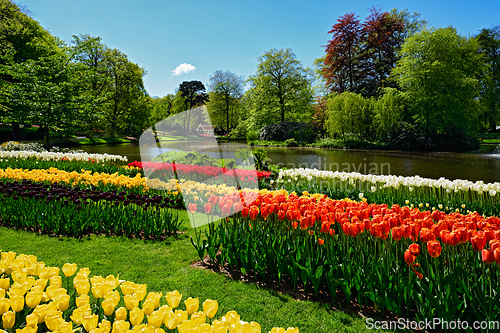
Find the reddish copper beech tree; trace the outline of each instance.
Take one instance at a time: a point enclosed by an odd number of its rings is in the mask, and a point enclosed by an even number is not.
[[[339,93],[346,91],[361,93],[366,97],[376,95],[379,88],[386,86],[386,81],[397,60],[397,50],[399,50],[401,41],[396,34],[404,30],[403,21],[386,12],[382,12],[379,8],[372,7],[370,14],[362,24],[354,13],[348,13],[340,17],[329,32],[333,37],[326,46],[326,54],[322,71],[328,90]]]

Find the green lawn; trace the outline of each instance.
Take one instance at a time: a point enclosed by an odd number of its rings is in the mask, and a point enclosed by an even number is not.
[[[244,321],[255,321],[261,324],[262,332],[269,332],[273,326],[285,327],[297,326],[302,333],[331,332],[374,332],[365,328],[365,322],[361,317],[334,310],[331,305],[298,300],[272,290],[260,288],[254,284],[237,281],[205,269],[194,268],[189,265],[198,259],[196,252],[190,241],[191,229],[177,239],[173,238],[163,241],[149,241],[119,237],[92,236],[79,239],[51,237],[0,227],[0,248],[4,251],[14,251],[18,253],[33,254],[48,265],[61,267],[66,262],[75,263],[82,267],[89,267],[93,275],[119,274],[120,278],[138,283],[146,283],[149,291],[160,291],[164,293],[177,289],[183,296],[183,300],[189,297],[200,297],[200,304],[207,298],[219,300],[218,318],[230,310],[236,310]],[[183,212],[185,221],[187,212]]]

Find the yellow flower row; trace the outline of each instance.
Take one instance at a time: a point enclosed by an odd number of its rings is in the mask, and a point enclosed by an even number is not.
[[[149,188],[146,179],[138,174],[134,177],[130,177],[116,173],[112,174],[101,173],[83,170],[82,168],[81,173],[75,171],[69,172],[52,167],[48,169],[31,170],[23,169],[11,169],[13,168],[0,169],[0,178],[6,178],[16,180],[31,180],[37,182],[64,183],[70,185],[74,185],[81,183],[94,186],[111,184],[117,186],[121,186],[129,188],[139,187],[143,187],[146,192]]]
[[[230,311],[217,320],[212,320],[218,311],[218,301],[206,299],[202,305],[203,310],[199,310],[199,299],[190,297],[184,301],[186,310],[177,309],[183,296],[177,291],[169,292],[164,296],[167,304],[161,305],[162,293],[154,292],[147,293],[147,285],[120,280],[112,275],[105,278],[100,276],[90,276],[90,270],[86,268],[78,269],[77,264],[65,264],[62,268],[63,275],[67,278],[73,277],[73,287],[78,295],[73,304],[67,290],[62,287],[62,278],[59,267],[47,267],[34,256],[11,252],[1,252],[0,263],[0,312],[3,328],[9,330],[17,328],[16,333],[36,333],[40,325],[44,324],[49,331],[63,333],[72,333],[81,328],[90,333],[164,333],[166,328],[170,330],[177,329],[179,333],[209,332],[214,333],[261,333],[261,327],[257,322],[243,322],[236,311]],[[100,305],[105,319],[99,321],[99,315],[92,312],[91,303],[95,299]],[[275,327],[269,333],[299,333],[298,328],[281,328]],[[76,306],[70,315],[71,322],[63,318],[64,312],[70,311],[70,304]],[[116,309],[122,299],[125,306]],[[207,322],[207,318],[211,319],[211,324]],[[114,320],[112,325],[108,318]],[[0,333],[8,332],[0,329]],[[23,311],[28,308],[32,310]]]

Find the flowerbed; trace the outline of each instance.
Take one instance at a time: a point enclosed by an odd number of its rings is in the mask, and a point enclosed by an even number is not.
[[[184,302],[184,309],[179,308],[182,296],[178,291],[168,292],[165,296],[160,292],[147,292],[147,285],[122,280],[112,275],[105,277],[99,276],[91,276],[88,268],[78,268],[76,264],[64,264],[61,275],[59,267],[47,267],[33,255],[17,255],[13,252],[2,252],[0,263],[0,313],[2,320],[3,332],[32,333],[39,331],[55,331],[63,333],[71,333],[75,331],[96,333],[123,332],[230,332],[261,333],[260,324],[253,322],[243,322],[235,311],[230,311],[217,320],[218,301],[207,299],[202,304],[203,310],[199,310],[200,299],[188,297]],[[298,333],[298,328],[285,329],[276,327],[270,333]]]
[[[139,162],[135,161],[127,165],[130,167],[135,167],[143,170],[148,176],[148,178],[157,178],[166,181],[175,178],[179,179],[184,178],[193,181],[202,181],[208,184],[213,184],[234,183],[236,178],[241,188],[249,186],[255,186],[259,180],[270,176],[271,172],[243,169],[231,169],[223,167],[190,165],[175,163],[149,162]]]
[[[347,197],[356,198],[359,194],[373,202],[397,203],[401,205],[408,201],[415,206],[425,202],[436,208],[440,205],[448,211],[458,211],[464,213],[475,211],[488,215],[500,215],[500,196],[496,194],[500,191],[500,182],[486,184],[481,181],[473,182],[466,180],[430,179],[417,176],[408,177],[388,175],[369,175],[353,172],[323,171],[315,169],[299,169],[281,170],[273,185],[277,189],[283,188],[289,191],[319,193],[326,194],[330,197],[342,198]]]
[[[165,208],[179,208],[183,207],[181,200],[156,195],[152,196],[123,192],[115,192],[73,188],[55,184],[47,185],[26,181],[20,182],[5,182],[0,185],[0,213],[2,225],[50,234],[80,237],[92,233],[102,233],[108,235],[121,235],[150,238],[159,238],[176,234],[182,223],[173,211]]]
[[[500,311],[499,277],[500,253],[500,217],[483,217],[476,213],[467,214],[420,210],[406,206],[379,204],[369,204],[365,201],[333,200],[321,194],[299,196],[282,191],[249,194],[242,191],[219,198],[211,208],[216,214],[221,209],[239,212],[215,225],[210,225],[204,241],[199,234],[193,243],[202,259],[206,252],[212,265],[225,265],[264,280],[290,281],[293,288],[299,280],[305,288],[312,287],[316,293],[327,289],[334,300],[339,289],[348,301],[355,299],[361,304],[370,304],[388,309],[399,315],[415,316],[420,320],[438,317],[451,321],[458,317],[473,320],[498,320]]]

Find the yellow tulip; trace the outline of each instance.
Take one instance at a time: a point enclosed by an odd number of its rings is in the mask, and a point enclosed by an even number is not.
[[[283,328],[281,328],[273,327],[270,332],[271,333],[285,333],[285,329]]]
[[[57,311],[54,311],[46,314],[44,321],[48,329],[51,331],[59,330],[60,327],[64,320],[62,317],[62,313]]]
[[[10,329],[14,326],[15,322],[15,312],[11,311],[5,312],[7,313],[2,314],[2,320],[4,329]]]
[[[199,311],[192,314],[190,320],[197,324],[198,326],[206,322],[206,316],[204,312],[203,311]]]
[[[136,307],[130,311],[130,322],[134,327],[140,325],[142,322],[144,318],[144,310],[143,310]]]
[[[138,307],[139,301],[139,300],[136,294],[135,293],[131,295],[126,295],[124,296],[124,300],[125,306],[129,311],[136,307]]]
[[[5,290],[1,289],[0,290],[0,299],[5,298],[6,292]]]
[[[203,310],[208,318],[212,319],[216,315],[218,308],[218,303],[216,300],[212,300],[208,299],[204,301],[203,306]]]
[[[228,331],[228,329],[224,326],[220,326],[222,327],[213,328],[213,333],[227,333]]]
[[[137,286],[134,293],[139,300],[140,301],[142,301],[145,297],[147,293],[147,285],[145,284],[139,284],[141,285],[137,285]]]
[[[1,260],[6,262],[13,261],[16,257],[16,252],[10,251],[8,252],[2,252],[0,255]]]
[[[68,322],[64,321],[65,322],[61,323],[59,330],[59,333],[73,333],[73,324],[72,322]]]
[[[32,327],[37,327],[38,323],[38,317],[37,315],[32,313],[26,316],[26,325]]]
[[[59,267],[46,267],[46,272],[47,278],[50,278],[55,276],[59,276],[60,272],[60,271]]]
[[[6,298],[2,298],[1,300],[0,298],[0,315],[2,315],[9,311],[10,307],[10,300]]]
[[[89,295],[85,294],[82,294],[75,299],[76,305],[78,308],[89,304],[90,303],[90,299]]]
[[[69,277],[74,275],[75,274],[77,269],[77,265],[75,264],[65,263],[62,268],[63,274],[64,272],[65,277]]]
[[[136,284],[127,280],[120,285],[123,295],[129,295],[133,294],[136,288]]]
[[[13,268],[13,273],[12,271],[11,276],[14,282],[19,282],[22,278],[26,278],[27,277],[27,273],[23,271],[20,271],[21,267],[14,267],[14,265],[11,265],[11,268]]]
[[[156,309],[154,300],[148,300],[147,298],[145,302],[144,302],[142,307],[144,311],[144,314],[148,316]]]
[[[77,325],[81,325],[84,316],[91,315],[92,311],[91,313],[90,305],[89,304],[85,304],[87,305],[84,305],[75,309],[70,317],[73,322]]]
[[[0,280],[0,288],[4,290],[9,290],[10,286],[10,278],[3,278],[1,279]]]
[[[83,326],[87,332],[89,332],[96,328],[97,328],[98,323],[98,319],[99,319],[98,315],[87,315],[82,318],[82,322]]]
[[[90,290],[90,283],[86,280],[78,280],[78,281],[74,283],[74,287],[78,294],[79,295],[88,294]]]
[[[50,286],[53,286],[62,287],[62,280],[61,276],[57,275],[58,276],[54,276],[50,277],[49,282],[50,280]]]
[[[233,310],[226,313],[226,316],[225,316],[230,325],[233,325],[240,321],[240,317],[237,313],[237,312]]]
[[[54,299],[54,302],[58,304],[58,307],[60,311],[66,311],[69,307],[70,296],[67,294],[61,294]]]
[[[107,320],[104,320],[99,323],[99,327],[103,332],[108,333],[111,331],[111,322]]]
[[[255,322],[250,322],[250,328],[251,328],[250,332],[253,333],[259,333],[261,332],[261,328],[260,324],[259,324]]]
[[[166,299],[169,306],[173,309],[175,309],[180,303],[182,296],[177,290],[176,290],[172,292],[168,292],[165,296]]]
[[[121,307],[117,309],[115,313],[115,320],[119,321],[122,320],[126,320],[127,316],[127,309],[125,307]]]
[[[175,310],[174,314],[176,314],[180,315],[181,321],[182,322],[188,320],[188,312],[183,310]]]
[[[33,289],[39,289],[40,291],[44,291],[47,285],[48,280],[46,279],[37,279],[34,284],[32,288]]]
[[[297,327],[293,328],[294,327],[290,327],[284,332],[287,333],[299,333],[299,329]]]
[[[170,315],[170,317],[166,323],[166,325],[169,330],[173,330],[182,322],[181,319],[181,315],[179,314],[172,314],[174,315]]]
[[[212,327],[211,325],[207,323],[204,323],[199,326],[198,327],[198,332],[203,333],[212,333],[213,331]]]
[[[189,297],[188,299],[184,301],[186,308],[186,310],[188,313],[190,315],[194,313],[198,310],[199,306],[199,299],[197,298],[193,298]]]
[[[164,313],[160,311],[154,311],[151,315],[147,317],[148,320],[148,324],[154,326],[155,328],[159,328],[162,324],[163,323],[163,319]]]
[[[116,306],[116,305],[113,300],[107,299],[109,300],[104,300],[101,304],[101,306],[106,316],[111,316],[113,313]]]
[[[115,333],[125,333],[129,330],[130,326],[130,323],[123,320],[116,320],[113,324],[112,332]]]
[[[17,296],[11,296],[10,299],[10,305],[13,311],[15,312],[19,312],[23,310],[24,306],[24,298],[23,296],[19,296],[15,295]]]

